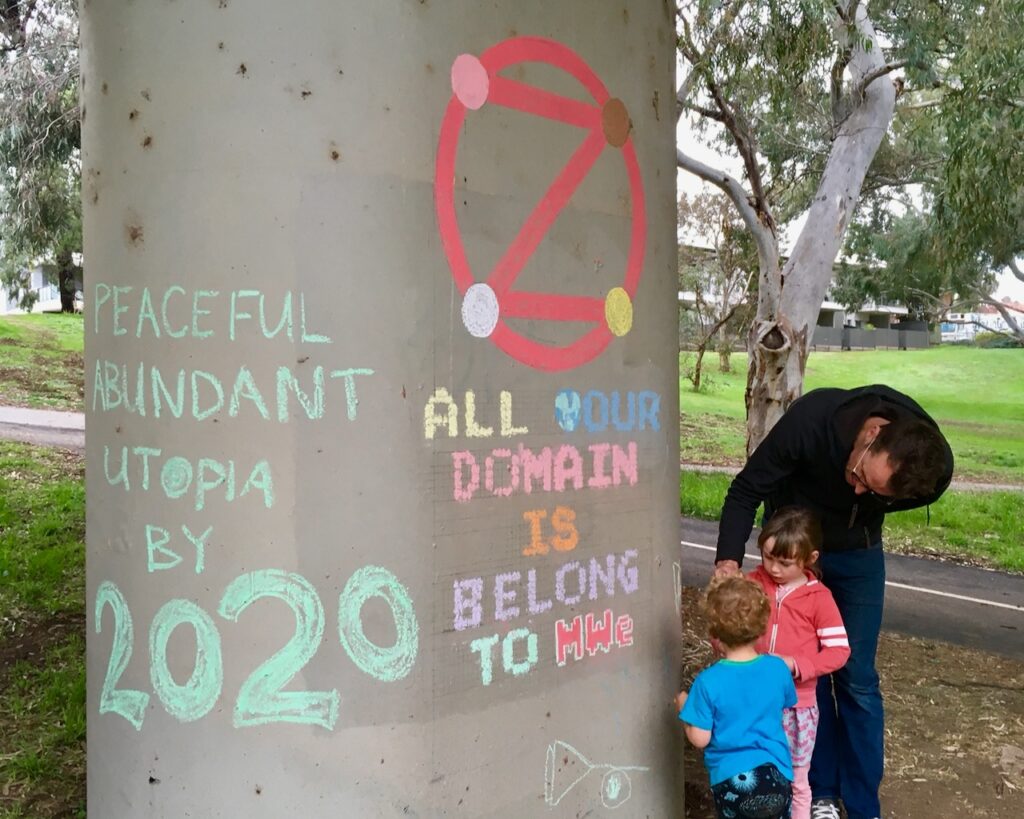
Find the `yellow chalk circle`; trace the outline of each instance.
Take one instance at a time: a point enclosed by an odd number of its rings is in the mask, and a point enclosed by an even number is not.
[[[629,295],[622,287],[617,287],[610,290],[605,300],[605,317],[608,328],[616,336],[620,337],[628,333],[632,326],[633,320],[633,306]]]

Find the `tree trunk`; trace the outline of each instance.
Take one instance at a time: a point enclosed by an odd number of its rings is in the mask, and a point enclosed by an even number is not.
[[[691,377],[692,387],[694,392],[700,392],[702,372],[702,361],[706,348],[705,343],[697,346],[694,369]]]
[[[70,252],[62,252],[57,256],[58,272],[58,286],[61,303],[61,312],[66,313],[73,313],[75,309],[75,269]]]
[[[719,373],[731,373],[731,350],[726,347],[718,350],[719,359]]]
[[[852,52],[849,68],[853,86],[852,110],[838,129],[809,215],[783,270],[779,271],[777,254],[774,260],[762,258],[757,316],[750,331],[747,397],[747,451],[750,455],[794,400],[800,396],[811,334],[832,277],[834,263],[848,223],[857,203],[865,175],[889,126],[895,110],[895,87],[884,74],[860,89],[866,76],[884,67],[884,58],[864,5],[857,7],[855,29],[851,37],[840,20],[836,27],[838,44],[849,42]]]

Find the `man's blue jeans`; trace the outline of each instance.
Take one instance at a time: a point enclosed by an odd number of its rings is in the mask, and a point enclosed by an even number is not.
[[[813,798],[841,798],[850,819],[873,819],[881,816],[878,792],[883,773],[884,715],[875,658],[882,617],[885,579],[884,555],[880,543],[869,549],[821,554],[822,580],[833,594],[849,637],[851,656],[846,665],[836,673],[819,678],[817,692],[820,721],[809,776]]]

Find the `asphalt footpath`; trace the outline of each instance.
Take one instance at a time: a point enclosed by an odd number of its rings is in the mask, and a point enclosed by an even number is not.
[[[882,629],[922,638],[942,641],[1024,661],[1024,575],[1010,574],[938,560],[888,553],[886,557],[887,584]],[[718,523],[684,518],[681,522],[680,563],[682,585],[703,587],[713,572]],[[754,568],[759,561],[755,530],[747,544],[744,569]]]

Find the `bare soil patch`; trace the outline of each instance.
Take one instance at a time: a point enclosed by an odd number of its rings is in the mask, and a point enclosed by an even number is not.
[[[886,706],[886,777],[882,787],[883,810],[887,819],[914,819],[958,817],[1016,819],[1024,816],[1024,664],[1000,656],[941,643],[884,633],[880,642],[878,664]],[[706,638],[706,622],[699,609],[699,589],[683,589],[684,611],[683,681],[688,686],[699,671],[713,660]],[[693,819],[713,819],[714,813],[700,752],[687,745],[685,757],[687,816]]]

